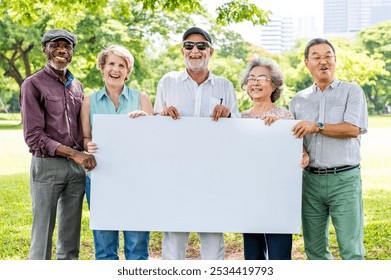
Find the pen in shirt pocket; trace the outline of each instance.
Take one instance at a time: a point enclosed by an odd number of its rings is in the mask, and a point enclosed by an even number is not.
[[[223,98],[220,98],[220,104],[221,106],[223,102]]]

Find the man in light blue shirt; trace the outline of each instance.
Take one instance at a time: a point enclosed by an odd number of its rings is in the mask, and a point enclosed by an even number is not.
[[[290,109],[296,119],[302,120],[291,129],[297,138],[304,138],[304,146],[309,155],[309,164],[303,171],[302,221],[305,250],[309,259],[333,259],[329,249],[328,230],[330,217],[332,218],[342,259],[364,259],[365,251],[363,244],[363,217],[362,190],[360,168],[360,141],[361,135],[367,132],[368,123],[367,106],[364,92],[358,85],[340,81],[335,77],[336,57],[334,46],[327,40],[318,38],[310,41],[305,48],[305,63],[315,82],[312,86],[297,93],[293,98],[290,104]]]

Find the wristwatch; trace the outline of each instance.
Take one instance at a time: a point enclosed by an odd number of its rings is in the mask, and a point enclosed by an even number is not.
[[[319,129],[318,133],[321,133],[323,131],[324,127],[324,123],[320,122],[319,123],[318,121],[317,126]]]

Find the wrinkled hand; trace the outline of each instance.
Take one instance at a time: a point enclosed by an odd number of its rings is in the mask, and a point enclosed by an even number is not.
[[[269,126],[273,123],[279,118],[275,116],[266,116],[264,119],[264,124]]]
[[[300,166],[304,169],[307,165],[308,167],[309,161],[309,156],[307,152],[303,152],[302,158]]]
[[[130,112],[128,115],[129,118],[136,118],[142,116],[147,116],[148,114],[146,112],[137,110],[136,111]]]
[[[73,160],[77,163],[81,165],[88,171],[92,170],[96,165],[96,161],[94,156],[93,155],[81,152],[78,152],[78,153],[74,155]]]
[[[174,106],[171,106],[167,108],[162,111],[161,114],[163,116],[170,116],[175,120],[179,119],[180,117],[180,115],[178,111]]]
[[[213,111],[212,116],[212,120],[215,121],[219,121],[217,120],[221,117],[227,118],[228,117],[230,113],[230,109],[226,107],[223,105],[216,105]]]
[[[91,141],[90,140],[87,144],[87,152],[90,153],[94,153],[98,150],[98,146],[94,143]]]
[[[315,123],[307,121],[302,121],[298,123],[292,128],[293,135],[297,138],[302,138],[306,135],[316,133],[320,130],[319,129]]]

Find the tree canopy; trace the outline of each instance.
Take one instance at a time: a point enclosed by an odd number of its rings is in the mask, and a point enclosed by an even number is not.
[[[49,25],[66,26],[72,31],[77,25],[87,14],[99,16],[103,14],[108,15],[107,8],[112,8],[110,16],[115,17],[119,15],[125,18],[130,18],[133,12],[132,7],[140,5],[144,12],[150,11],[154,13],[162,11],[171,12],[185,12],[189,14],[196,12],[204,12],[206,11],[202,4],[202,0],[117,0],[115,1],[105,0],[42,0],[38,1],[30,0],[17,1],[11,0],[0,0],[0,14],[7,13],[13,22],[27,26],[45,18],[51,18]],[[216,9],[217,15],[216,23],[224,25],[235,22],[251,21],[254,25],[267,23],[268,17],[268,12],[261,9],[254,4],[249,3],[248,0],[233,0],[224,4]]]
[[[311,85],[313,81],[304,64],[303,52],[306,41],[300,39],[291,50],[279,55],[274,55],[265,51],[261,46],[256,46],[244,41],[240,34],[233,32],[224,26],[235,22],[248,21],[254,24],[265,24],[268,20],[269,12],[261,9],[245,0],[227,2],[216,9],[217,18],[213,17],[202,5],[202,0],[99,0],[95,1],[65,0],[16,1],[0,0],[0,37],[5,38],[0,46],[0,110],[19,110],[17,99],[20,86],[24,79],[45,65],[45,57],[40,48],[42,35],[50,28],[65,28],[77,34],[78,42],[70,69],[83,84],[87,95],[103,86],[102,77],[96,66],[97,54],[110,44],[122,44],[131,51],[135,58],[134,70],[130,78],[130,86],[147,92],[153,100],[158,81],[166,72],[183,69],[183,60],[180,50],[180,36],[189,27],[195,25],[207,28],[214,40],[215,53],[210,65],[213,73],[226,77],[235,85],[241,111],[252,105],[245,91],[240,88],[240,79],[248,61],[257,56],[270,56],[279,63],[285,75],[285,90],[277,105],[286,107],[294,93]],[[364,90],[370,103],[371,110],[381,113],[385,105],[391,102],[390,70],[391,66],[390,21],[363,30],[353,39],[331,39],[337,50],[337,76],[342,80],[357,82]]]

